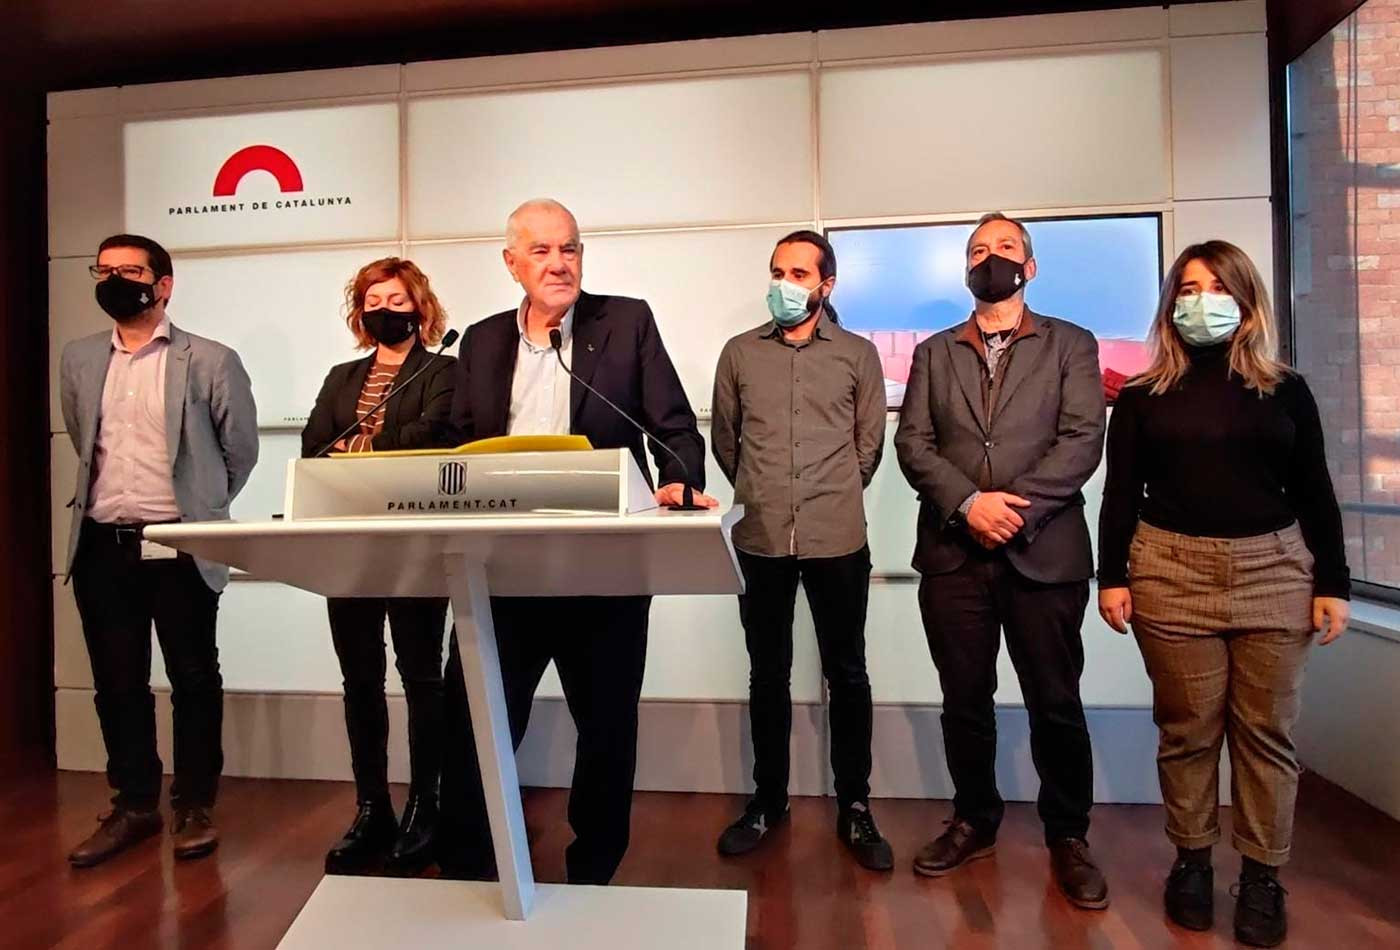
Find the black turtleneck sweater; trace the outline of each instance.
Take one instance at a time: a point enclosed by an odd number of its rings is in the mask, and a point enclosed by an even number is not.
[[[1128,586],[1128,549],[1139,518],[1163,530],[1199,537],[1240,538],[1268,533],[1298,521],[1309,551],[1314,555],[1315,596],[1349,597],[1350,584],[1340,512],[1326,465],[1320,417],[1311,392],[1301,376],[1290,372],[1270,395],[1262,396],[1228,371],[1228,343],[1215,346],[1190,349],[1191,366],[1175,389],[1156,397],[1144,386],[1125,386],[1114,405],[1107,436],[1107,476],[1100,520],[1098,580],[1101,588]]]

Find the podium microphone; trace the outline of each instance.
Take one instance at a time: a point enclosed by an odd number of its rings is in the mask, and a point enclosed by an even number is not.
[[[665,506],[668,510],[681,511],[701,511],[708,510],[703,506],[695,504],[692,484],[693,476],[684,459],[600,392],[575,374],[563,360],[561,351],[562,343],[562,333],[557,327],[549,330],[550,343],[561,367],[574,380],[600,399],[636,429],[676,460],[683,470],[688,479],[683,488],[683,504]]]
[[[313,459],[322,457],[329,453],[340,440],[351,433],[395,396],[401,392],[415,379],[433,365],[431,359],[401,383],[396,380],[391,389],[372,407],[360,416],[311,457]],[[459,331],[450,328],[444,336],[438,349],[434,356],[439,356],[460,337]]]

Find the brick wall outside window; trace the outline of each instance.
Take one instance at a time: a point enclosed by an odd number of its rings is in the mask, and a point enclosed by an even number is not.
[[[1292,191],[1294,323],[1296,360],[1318,399],[1328,443],[1329,464],[1344,512],[1350,565],[1356,578],[1400,588],[1400,0],[1371,0],[1291,66],[1289,79]],[[1383,507],[1379,512],[1355,510],[1360,505]]]

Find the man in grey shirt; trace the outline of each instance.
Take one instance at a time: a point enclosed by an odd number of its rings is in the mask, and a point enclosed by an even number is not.
[[[828,301],[836,279],[836,260],[829,242],[816,232],[799,231],[782,238],[770,259],[769,322],[728,340],[718,362],[713,401],[712,438],[714,454],[746,514],[732,532],[747,590],[738,600],[751,662],[750,705],[756,791],[742,815],[722,833],[717,846],[725,856],[749,853],[788,814],[789,742],[791,727],[790,679],[796,587],[801,579],[811,610],[830,699],[831,759],[839,808],[837,833],[862,866],[887,871],[894,864],[891,846],[879,833],[868,806],[871,763],[872,699],[866,668],[864,632],[870,569],[862,495],[882,455],[886,409],[882,367],[874,344],[839,327]]]

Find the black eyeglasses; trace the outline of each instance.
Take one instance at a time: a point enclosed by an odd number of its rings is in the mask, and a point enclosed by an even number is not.
[[[155,276],[153,271],[149,268],[141,265],[121,265],[115,266],[94,264],[88,268],[90,275],[97,281],[107,280],[114,272],[124,279],[139,281],[148,272]]]

